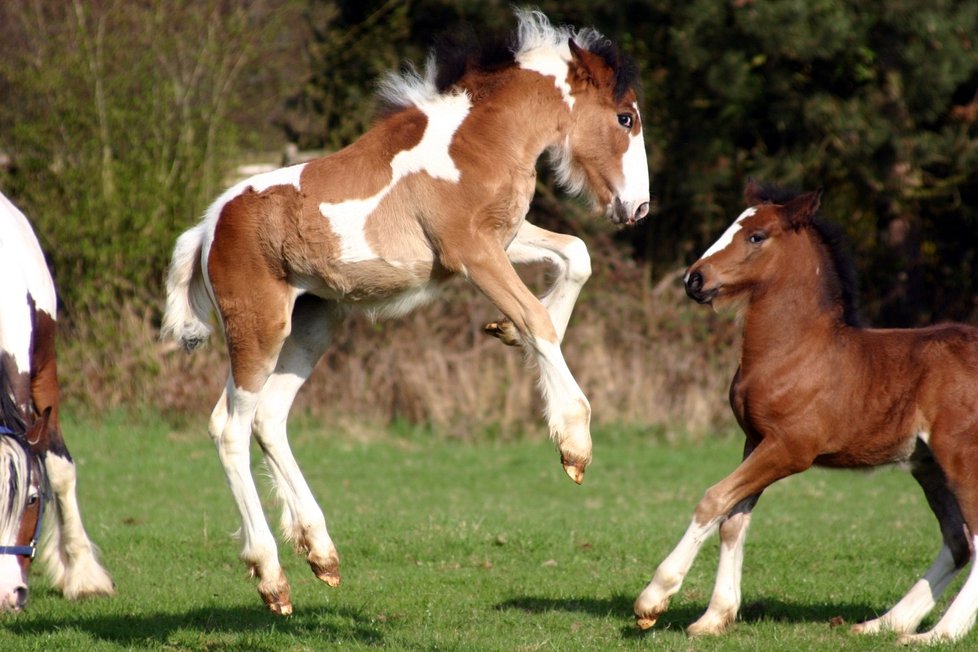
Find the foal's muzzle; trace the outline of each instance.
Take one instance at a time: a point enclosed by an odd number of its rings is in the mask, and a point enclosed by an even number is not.
[[[687,274],[684,280],[685,289],[687,296],[701,304],[708,303],[713,299],[716,294],[716,289],[705,291],[703,287],[704,285],[704,277],[698,270]]]

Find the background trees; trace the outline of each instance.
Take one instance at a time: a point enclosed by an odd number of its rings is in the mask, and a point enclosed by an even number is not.
[[[739,211],[746,176],[801,188],[825,188],[824,211],[849,230],[862,283],[864,317],[878,325],[908,326],[943,319],[978,319],[978,4],[967,0],[618,0],[539,0],[537,4],[557,22],[596,26],[637,59],[644,75],[643,113],[659,211],[637,229],[616,233],[555,190],[544,170],[532,218],[553,227],[581,233],[591,245],[597,273],[588,290],[592,298],[637,282],[661,301],[672,272],[696,258]],[[306,148],[336,149],[351,141],[371,123],[373,80],[408,61],[422,66],[429,45],[441,35],[468,32],[475,38],[513,25],[508,0],[255,0],[238,4],[216,0],[48,2],[11,0],[0,4],[0,187],[30,214],[51,260],[70,324],[98,324],[98,314],[116,318],[120,303],[150,330],[161,309],[162,281],[175,235],[196,220],[239,164],[258,158],[277,164],[287,140]],[[687,323],[663,316],[664,336],[689,328]],[[90,330],[89,338],[103,341],[107,328]]]

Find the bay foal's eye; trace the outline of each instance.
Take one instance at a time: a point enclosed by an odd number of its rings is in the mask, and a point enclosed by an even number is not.
[[[627,129],[631,129],[633,125],[634,120],[631,114],[627,113],[621,113],[617,115],[618,122],[621,126]]]
[[[750,234],[747,239],[750,244],[755,245],[762,243],[767,237],[765,233],[758,231]]]

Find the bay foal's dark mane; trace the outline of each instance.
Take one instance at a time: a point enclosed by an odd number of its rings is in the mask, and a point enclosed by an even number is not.
[[[843,310],[843,321],[847,326],[859,327],[863,326],[858,307],[858,280],[850,248],[844,230],[838,225],[817,214],[806,224],[795,228],[809,228],[823,246],[828,264],[822,274],[825,286],[826,298],[832,305],[841,303]],[[795,190],[764,184],[754,196],[761,203],[782,205],[802,194]]]
[[[466,24],[460,30],[442,35],[431,50],[424,76],[433,80],[433,90],[439,94],[451,93],[454,86],[468,73],[475,72],[491,73],[516,65],[516,57],[522,46],[519,32],[504,33],[496,32],[481,37],[471,25]],[[574,31],[569,27],[554,26],[555,35],[572,39],[583,49],[600,57],[614,73],[614,100],[619,101],[630,88],[640,94],[640,78],[638,66],[631,57],[620,52],[614,43],[593,30]],[[412,86],[422,76],[409,64],[401,74],[389,77],[378,94],[378,117],[386,117],[412,105],[410,99],[390,90],[400,81]],[[563,43],[552,43],[555,47]]]

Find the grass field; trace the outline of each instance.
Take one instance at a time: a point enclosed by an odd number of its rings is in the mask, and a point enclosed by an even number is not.
[[[174,430],[155,422],[67,423],[66,433],[80,470],[80,497],[87,526],[117,584],[117,597],[68,603],[53,592],[35,569],[28,611],[0,619],[0,650],[305,650],[383,648],[403,650],[870,650],[895,648],[895,636],[856,637],[845,626],[886,610],[929,564],[938,547],[937,525],[908,474],[898,470],[858,473],[816,471],[784,481],[767,492],[756,510],[746,556],[741,617],[728,636],[689,640],[682,630],[706,608],[715,571],[717,541],[706,545],[683,589],[655,629],[643,634],[634,629],[630,603],[683,532],[702,490],[736,466],[742,444],[733,436],[679,445],[649,432],[595,432],[595,460],[582,487],[568,482],[544,433],[518,442],[470,444],[422,433],[390,434],[364,443],[343,435],[329,437],[313,426],[294,428],[294,451],[323,507],[341,555],[343,584],[333,591],[313,578],[304,561],[283,546],[280,554],[292,584],[295,614],[287,619],[268,615],[237,557],[235,512],[216,456],[202,427],[200,431]],[[974,632],[951,649],[975,649],[978,637]]]

